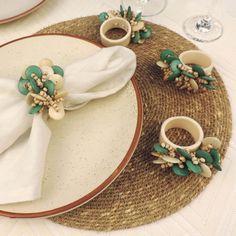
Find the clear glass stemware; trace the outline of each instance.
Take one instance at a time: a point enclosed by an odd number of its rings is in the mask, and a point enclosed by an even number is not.
[[[218,1],[216,0],[217,1],[212,1],[209,7],[208,12],[207,14],[203,15],[199,15],[191,17],[186,20],[183,25],[183,29],[187,36],[194,40],[201,42],[210,42],[216,40],[222,36],[223,32],[223,27],[221,23],[216,18],[212,16],[212,12],[213,12],[216,6]]]
[[[146,17],[151,16],[153,16],[159,14],[165,9],[167,4],[167,0],[121,0],[122,7],[123,5],[126,10],[128,6],[131,6],[132,10],[137,13],[142,12],[142,16]]]

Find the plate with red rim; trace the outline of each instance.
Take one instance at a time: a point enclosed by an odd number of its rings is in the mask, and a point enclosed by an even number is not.
[[[47,0],[23,0],[19,1],[13,0],[0,0],[0,24],[2,24],[10,22],[16,20],[29,14],[36,10],[43,5],[46,1]]]
[[[80,109],[66,113],[66,117],[60,121],[49,121],[49,126],[52,131],[52,136],[47,153],[45,170],[42,188],[42,197],[38,200],[26,202],[0,205],[0,215],[11,217],[23,218],[46,217],[63,213],[80,206],[91,200],[109,186],[119,175],[128,163],[132,156],[137,146],[141,134],[143,115],[141,97],[134,77],[122,90],[111,96],[93,101]],[[22,38],[15,40],[0,46],[0,77],[18,78],[21,73],[26,66],[32,64],[36,64],[42,58],[51,58],[54,62],[62,67],[74,61],[91,55],[100,49],[101,46],[80,37],[76,37],[71,35],[55,34],[48,34],[46,35],[35,35]]]

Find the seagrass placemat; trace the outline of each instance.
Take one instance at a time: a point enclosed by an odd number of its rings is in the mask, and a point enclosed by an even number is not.
[[[193,174],[187,177],[179,177],[175,175],[169,170],[163,170],[157,165],[152,164],[153,159],[150,154],[154,143],[158,142],[160,127],[163,121],[169,117],[179,115],[184,115],[192,117],[200,123],[206,136],[215,136],[220,138],[222,142],[221,154],[224,158],[231,134],[231,115],[230,106],[225,88],[222,80],[214,69],[214,73],[217,78],[217,90],[189,95],[179,90],[173,85],[162,80],[163,73],[155,64],[162,50],[166,48],[170,48],[178,54],[183,51],[197,48],[193,44],[179,35],[162,26],[156,25],[150,23],[153,28],[153,37],[141,45],[133,44],[129,46],[137,55],[137,67],[135,75],[142,96],[144,112],[144,119],[142,135],[138,147],[129,164],[118,178],[107,189],[94,199],[81,207],[64,214],[50,218],[52,221],[71,227],[95,230],[111,230],[128,228],[145,224],[152,222],[171,214],[190,203],[207,185],[211,179],[209,179]],[[100,42],[99,31],[99,24],[96,16],[91,16],[60,23],[49,27],[40,31],[39,33],[64,33],[82,36],[95,42]],[[169,134],[173,142],[181,141],[182,144],[187,143],[188,135],[184,135],[181,131],[177,130]]]

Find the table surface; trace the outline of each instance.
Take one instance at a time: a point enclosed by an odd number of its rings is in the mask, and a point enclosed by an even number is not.
[[[213,7],[210,12],[221,21],[224,27],[224,35],[217,41],[210,43],[196,43],[199,48],[205,51],[212,56],[215,66],[221,75],[226,86],[231,104],[233,116],[233,134],[226,157],[223,163],[223,171],[217,174],[206,188],[197,198],[184,208],[170,216],[151,224],[130,229],[110,232],[100,232],[80,230],[66,227],[56,224],[46,219],[11,219],[0,216],[0,235],[9,236],[54,236],[101,235],[112,236],[121,235],[150,236],[154,235],[167,236],[231,236],[236,235],[236,185],[235,181],[236,175],[236,135],[235,131],[236,117],[236,48],[235,44],[236,40],[236,7],[235,0],[173,0],[169,0],[167,8],[159,15],[145,19],[163,25],[184,36],[182,28],[182,24],[185,19],[193,15],[206,13],[210,3],[214,1]],[[120,0],[101,0],[97,1],[91,0],[48,0],[48,2],[35,12],[17,21],[0,26],[0,44],[24,36],[32,34],[45,27],[58,22],[84,16],[97,14],[108,9],[118,9]]]

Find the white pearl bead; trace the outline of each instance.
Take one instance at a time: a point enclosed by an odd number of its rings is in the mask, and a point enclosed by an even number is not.
[[[47,58],[43,58],[45,59],[41,59],[39,63],[39,65],[40,67],[45,66],[47,66],[51,67],[53,64],[52,60],[51,60]]]

